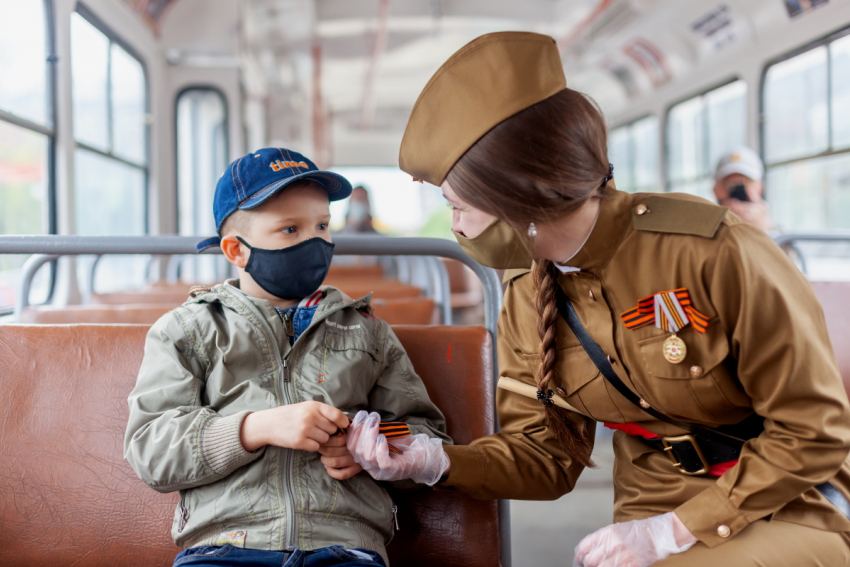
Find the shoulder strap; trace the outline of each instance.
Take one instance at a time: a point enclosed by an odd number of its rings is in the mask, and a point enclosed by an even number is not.
[[[625,385],[612,368],[600,346],[592,339],[583,326],[569,299],[560,287],[556,285],[556,295],[557,307],[561,315],[566,321],[588,355],[608,382],[630,402],[655,418],[695,434],[699,434],[724,444],[739,447],[743,446],[745,439],[700,425],[681,421],[663,414],[652,407],[646,408],[640,404],[640,398]]]

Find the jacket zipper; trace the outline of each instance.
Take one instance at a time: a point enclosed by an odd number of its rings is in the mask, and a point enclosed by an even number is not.
[[[178,527],[177,532],[181,534],[186,525],[189,517],[187,508],[185,506],[185,493],[182,493],[179,504],[180,519],[178,523]]]
[[[286,357],[282,356],[274,332],[265,317],[252,305],[248,305],[237,297],[233,298],[255,313],[260,321],[267,340],[276,350],[281,369],[281,388],[285,405],[291,405],[290,392],[286,385],[292,381],[288,359],[293,356],[295,345],[293,345]],[[294,475],[290,474],[292,454],[292,450],[283,450],[284,462],[283,468],[284,474],[285,501],[287,520],[285,538],[288,550],[296,547],[290,542],[294,540],[295,527],[295,514],[293,510],[294,500],[291,481]],[[345,308],[348,304],[341,304],[330,310],[323,315],[321,320],[325,320],[330,315]],[[314,315],[313,320],[304,333],[319,322]],[[397,511],[397,506],[393,505],[394,518]],[[185,511],[185,518],[188,519],[188,511]],[[182,530],[182,526],[178,526],[178,532]],[[181,508],[181,515],[185,509],[185,508]]]
[[[398,520],[398,506],[394,504],[393,504],[391,508],[391,510],[395,531],[400,531]]]

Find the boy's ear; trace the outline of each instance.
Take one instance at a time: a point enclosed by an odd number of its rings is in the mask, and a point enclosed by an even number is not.
[[[222,236],[220,246],[224,255],[230,263],[240,268],[244,269],[247,264],[250,254],[250,250],[245,246],[233,235]]]

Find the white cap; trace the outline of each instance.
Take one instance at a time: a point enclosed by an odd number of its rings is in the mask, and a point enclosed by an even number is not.
[[[717,167],[715,174],[715,180],[719,180],[731,174],[740,174],[754,180],[762,180],[764,172],[764,167],[762,162],[758,155],[752,150],[746,147],[742,146],[724,154],[719,161]]]

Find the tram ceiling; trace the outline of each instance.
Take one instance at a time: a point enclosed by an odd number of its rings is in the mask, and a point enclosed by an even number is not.
[[[411,107],[430,76],[458,48],[481,34],[505,30],[533,31],[550,35],[559,41],[569,85],[596,98],[611,119],[667,84],[686,80],[706,60],[725,56],[751,47],[764,30],[785,27],[789,19],[782,2],[775,0],[623,0],[377,0],[240,0],[161,0],[151,4],[193,5],[195,9],[213,10],[217,6],[239,6],[239,54],[244,74],[254,74],[246,82],[248,94],[260,99],[288,96],[292,101],[270,101],[267,108],[292,108],[313,114],[312,128],[323,128],[331,163],[351,165],[358,159],[377,165],[395,165],[397,148]],[[374,155],[363,154],[366,139],[376,141]],[[277,132],[273,121],[292,119],[269,115],[269,132]],[[272,140],[305,145],[307,140]],[[358,145],[354,154],[346,144]],[[311,127],[300,129],[308,137]]]

